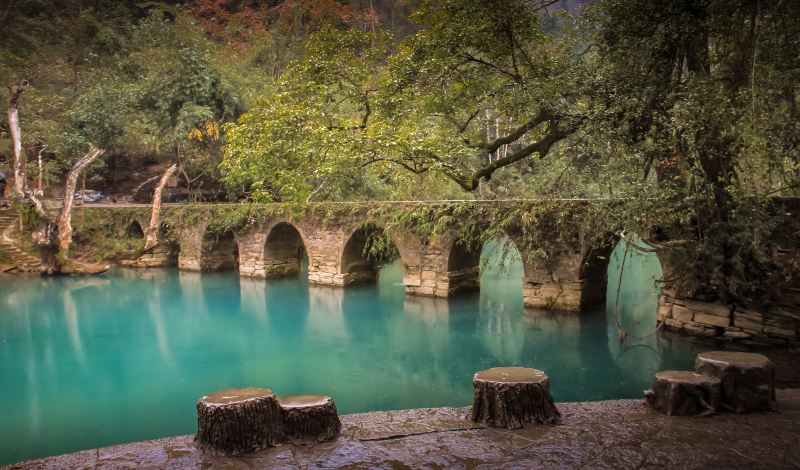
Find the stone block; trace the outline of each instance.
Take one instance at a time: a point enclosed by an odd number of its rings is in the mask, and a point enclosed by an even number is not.
[[[433,296],[435,293],[435,288],[436,287],[432,286],[423,285],[416,290],[416,293],[422,295]]]
[[[669,318],[665,320],[665,324],[669,327],[676,328],[674,329],[679,329],[683,328],[684,324],[684,323],[674,319],[669,319]]]
[[[763,326],[762,324],[742,319],[738,317],[734,316],[734,325],[744,330],[763,331]]]
[[[702,312],[707,315],[711,315],[726,318],[730,318],[731,311],[731,307],[728,305],[712,302],[705,302],[693,300],[684,300],[683,305],[687,308],[695,311]]]
[[[724,337],[734,339],[748,339],[752,337],[752,335],[741,331],[725,331],[724,336]]]
[[[690,310],[686,308],[679,305],[673,305],[672,308],[672,317],[677,320],[686,323],[693,321],[694,313]]]
[[[722,327],[726,327],[730,326],[730,318],[713,315],[698,312],[694,314],[693,322],[705,325]]]

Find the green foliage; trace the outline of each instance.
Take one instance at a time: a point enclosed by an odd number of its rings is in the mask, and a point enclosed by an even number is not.
[[[453,0],[444,2],[426,2],[416,16],[429,27],[404,39],[396,48],[391,48],[391,38],[381,30],[372,33],[326,28],[311,37],[302,58],[289,68],[273,91],[269,92],[235,123],[226,127],[229,137],[224,159],[225,181],[231,184],[250,184],[253,198],[261,201],[278,200],[335,199],[341,195],[330,187],[345,188],[348,181],[358,180],[362,191],[372,188],[366,181],[380,181],[389,197],[405,196],[414,199],[456,195],[455,188],[475,189],[480,179],[490,180],[495,170],[528,158],[545,157],[555,143],[571,134],[585,112],[580,91],[586,83],[581,57],[574,53],[575,35],[554,36],[543,32],[536,8],[522,1],[473,2]]]

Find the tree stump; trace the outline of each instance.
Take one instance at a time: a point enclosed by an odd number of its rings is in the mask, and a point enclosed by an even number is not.
[[[248,387],[221,391],[203,397],[197,402],[198,422],[198,431],[195,439],[199,446],[208,450],[228,455],[259,451],[283,441],[283,424],[280,407],[274,394],[269,389]]]
[[[695,363],[695,371],[700,374],[721,379],[721,406],[726,409],[738,413],[744,413],[758,411],[767,411],[773,409],[775,401],[774,370],[772,365],[768,358],[759,354],[742,352],[720,351],[699,353]]]
[[[698,374],[688,371],[662,371],[655,374],[652,389],[645,392],[645,398],[648,404],[658,411],[667,415],[675,415],[682,416],[699,414],[703,416],[709,416],[716,413],[720,400],[720,393],[721,383],[719,379]]]
[[[475,422],[480,422],[492,427],[505,427],[509,429],[519,429],[524,427],[524,423],[554,424],[561,418],[549,391],[549,377],[541,370],[517,367],[504,367],[484,370],[476,373],[473,379],[474,397],[470,419]]]
[[[308,394],[303,395],[280,397],[278,401],[283,414],[284,427],[287,437],[292,440],[321,442],[335,439],[340,434],[341,426],[334,401],[328,396]]]

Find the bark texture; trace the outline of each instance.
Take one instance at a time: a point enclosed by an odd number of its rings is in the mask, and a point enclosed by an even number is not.
[[[149,226],[147,230],[146,239],[144,249],[148,250],[154,247],[158,244],[158,236],[161,205],[162,205],[162,193],[167,184],[170,177],[176,173],[177,169],[177,164],[173,164],[163,174],[154,192],[152,206],[151,216]]]
[[[774,369],[768,358],[760,354],[726,351],[712,351],[698,354],[695,364],[695,371],[699,374],[717,378],[721,381],[721,406],[725,409],[738,413],[743,413],[759,411],[767,411],[773,409],[775,401]]]
[[[505,427],[509,429],[522,429],[525,423],[554,424],[559,421],[560,415],[549,392],[549,377],[540,370],[517,367],[488,369],[477,373],[473,379],[474,396],[470,419],[475,422],[480,422],[492,427]]]
[[[656,374],[651,390],[645,391],[645,397],[648,404],[658,411],[667,415],[676,415],[680,416],[695,415],[709,416],[715,414],[720,404],[721,384],[719,379],[698,374],[688,371],[661,371]]]
[[[330,397],[319,395],[297,395],[278,398],[283,413],[286,436],[290,439],[301,441],[314,441],[321,442],[335,439],[341,431],[341,425],[334,401]]]
[[[198,422],[198,430],[195,439],[199,446],[210,451],[227,455],[232,455],[262,450],[284,441],[284,435],[282,415],[277,399],[271,390],[260,388],[241,388],[221,391],[203,397],[197,402]]]
[[[16,199],[20,201],[24,198],[26,183],[26,169],[27,163],[25,154],[22,150],[22,137],[18,109],[18,101],[20,96],[29,86],[26,79],[21,79],[19,82],[9,87],[9,98],[7,112],[8,123],[12,141],[14,182],[13,193]]]
[[[72,238],[71,213],[74,200],[73,196],[76,188],[78,178],[83,170],[105,151],[90,144],[89,151],[75,163],[68,173],[64,190],[64,203],[57,223],[58,229],[58,250],[65,258],[68,253]]]

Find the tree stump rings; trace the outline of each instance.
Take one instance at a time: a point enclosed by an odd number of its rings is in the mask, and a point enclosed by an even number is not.
[[[698,354],[695,364],[695,371],[700,374],[721,379],[721,406],[726,409],[738,413],[744,413],[758,411],[767,411],[774,408],[775,400],[774,369],[768,358],[762,355],[753,353],[725,351],[712,351]]]
[[[518,367],[502,367],[484,370],[476,373],[473,379],[474,396],[470,419],[475,422],[481,422],[493,427],[505,427],[509,429],[519,429],[524,427],[524,423],[554,424],[561,418],[549,391],[549,378],[544,372],[534,369]]]
[[[292,440],[321,442],[335,439],[340,433],[341,425],[335,404],[329,396],[308,394],[307,395],[287,396],[278,399],[283,414],[284,426],[287,437]]]
[[[259,451],[279,443],[283,440],[283,420],[276,396],[269,389],[248,387],[221,391],[203,397],[197,402],[198,422],[198,430],[195,439],[199,447],[219,453],[230,455]]]
[[[719,379],[702,375],[689,371],[662,371],[655,374],[652,389],[645,392],[645,398],[648,404],[658,411],[667,415],[675,415],[682,416],[699,414],[703,416],[709,416],[716,413],[720,400],[720,393],[721,383]]]

